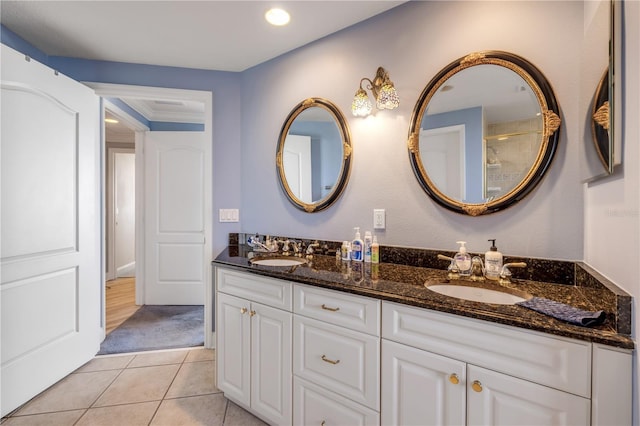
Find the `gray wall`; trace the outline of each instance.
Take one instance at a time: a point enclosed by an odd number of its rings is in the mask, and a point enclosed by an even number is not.
[[[583,30],[583,7],[581,2],[411,2],[380,16],[242,73],[242,182],[241,227],[244,231],[340,240],[353,238],[353,226],[372,229],[372,208],[386,208],[388,228],[377,235],[381,244],[411,246],[438,249],[456,249],[456,240],[466,240],[471,251],[484,252],[488,247],[487,238],[496,238],[501,251],[506,254],[572,260],[583,259],[583,191],[579,175],[581,150],[578,101]],[[500,213],[474,218],[455,214],[438,207],[420,188],[410,166],[406,144],[410,117],[421,91],[439,70],[459,57],[479,50],[505,50],[523,56],[541,69],[553,87],[561,108],[562,125],[559,150],[549,172],[537,189],[522,202]],[[274,162],[279,130],[291,109],[306,97],[323,97],[335,102],[345,115],[351,130],[353,146],[353,166],[349,183],[342,197],[328,210],[310,214],[295,209],[284,197],[278,185]],[[386,67],[399,92],[402,106],[392,111],[381,111],[365,119],[353,117],[350,112],[351,100],[362,77],[373,77],[378,66]]]

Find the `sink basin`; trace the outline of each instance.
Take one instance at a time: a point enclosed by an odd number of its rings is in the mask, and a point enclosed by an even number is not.
[[[449,282],[435,281],[427,281],[424,286],[430,290],[446,296],[477,302],[505,305],[512,305],[530,299],[532,296],[525,292],[514,289],[506,288],[490,282],[478,283],[462,281]]]
[[[250,259],[250,262],[253,264],[267,266],[276,266],[285,267],[298,266],[307,263],[306,259],[296,257],[278,256],[261,256]]]

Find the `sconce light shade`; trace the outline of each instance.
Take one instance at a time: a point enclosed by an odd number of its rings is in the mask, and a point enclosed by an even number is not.
[[[355,95],[352,105],[352,112],[354,116],[359,116],[364,117],[370,114],[372,110],[372,106],[370,101],[366,92],[362,87],[362,83],[366,81],[369,83],[368,88],[372,93],[376,101],[376,107],[379,109],[396,109],[399,105],[399,99],[393,83],[390,79],[387,71],[383,67],[379,67],[373,80],[366,78],[361,79],[360,86]]]
[[[356,93],[352,103],[352,112],[354,116],[358,116],[365,117],[371,113],[372,109],[372,105],[370,100],[364,89],[360,88]]]

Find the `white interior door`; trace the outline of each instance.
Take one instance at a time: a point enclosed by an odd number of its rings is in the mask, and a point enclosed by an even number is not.
[[[206,195],[211,192],[211,149],[203,132],[146,132],[144,141],[145,173],[145,252],[144,303],[164,305],[204,305],[204,286],[207,281],[209,260],[205,254],[210,252],[205,236],[210,235],[209,222],[211,211]]]
[[[116,278],[135,276],[135,155],[133,152],[115,152],[114,155],[114,203],[115,207],[114,216],[115,221],[114,234],[115,262]]]
[[[283,153],[283,164],[288,184],[293,194],[301,201],[307,203],[312,203],[312,175],[311,152],[311,137],[302,135],[287,135],[285,146]]]
[[[465,179],[465,157],[464,152],[465,130],[464,124],[420,131],[420,148],[421,158],[431,180],[438,189],[451,198],[464,200],[466,196]]]
[[[0,284],[2,344],[1,349],[1,412],[5,415],[83,364],[97,353],[103,333],[101,307],[100,201],[99,101],[92,90],[33,60],[27,61],[24,55],[2,45],[1,142],[1,277]]]

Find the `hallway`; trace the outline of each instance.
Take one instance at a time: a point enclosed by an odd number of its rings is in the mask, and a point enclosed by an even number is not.
[[[128,277],[126,278],[120,278],[106,282],[106,335],[116,328],[137,311],[141,307],[135,304],[135,277]]]

